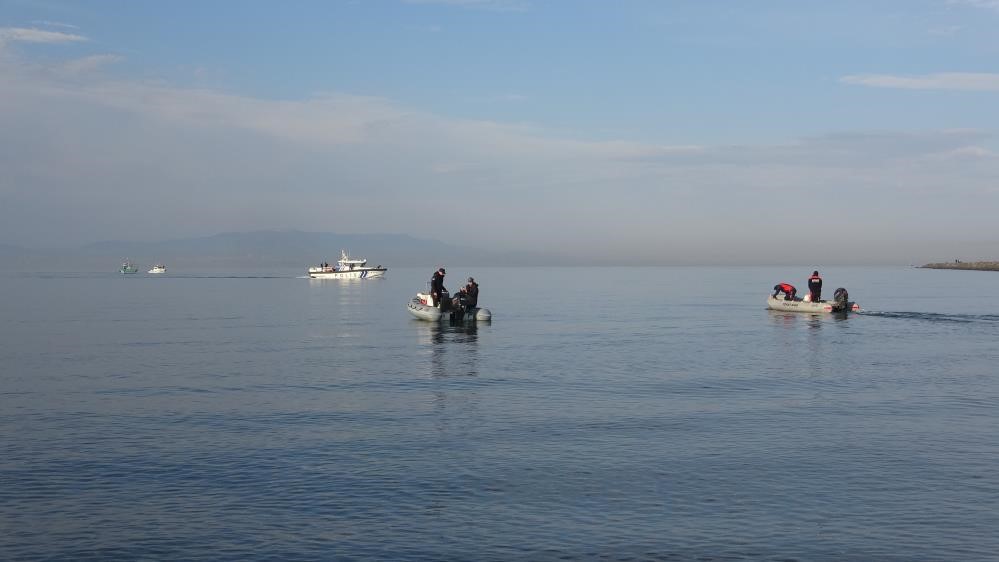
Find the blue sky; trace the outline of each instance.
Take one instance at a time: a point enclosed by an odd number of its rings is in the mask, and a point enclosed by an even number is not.
[[[475,0],[263,2],[0,1],[0,242],[32,246],[66,245],[103,239],[156,239],[260,229],[404,233],[504,250],[533,249],[579,255],[620,256],[638,263],[752,263],[762,261],[813,263],[816,251],[838,263],[900,263],[934,259],[999,257],[999,141],[999,0],[821,1],[728,2]]]

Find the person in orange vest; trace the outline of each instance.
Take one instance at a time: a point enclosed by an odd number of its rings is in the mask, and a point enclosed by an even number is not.
[[[783,292],[785,296],[784,295],[784,300],[795,300],[796,290],[794,286],[787,283],[780,283],[774,286],[774,291],[772,296],[775,298],[777,297],[778,293]]]
[[[816,269],[808,279],[808,286],[810,294],[810,300],[813,302],[818,302],[820,301],[822,285],[822,279],[819,275],[819,273]]]

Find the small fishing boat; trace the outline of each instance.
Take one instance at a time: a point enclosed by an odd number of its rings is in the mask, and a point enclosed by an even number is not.
[[[161,264],[157,264],[147,272],[150,274],[159,274],[166,273],[166,267]]]
[[[134,274],[138,272],[138,268],[130,260],[126,259],[122,264],[119,270],[120,274]]]
[[[425,293],[418,293],[407,305],[407,310],[416,318],[427,321],[436,322],[446,318],[453,321],[482,321],[487,322],[491,321],[491,313],[489,309],[478,307],[464,308],[454,306],[446,291],[442,296],[440,306],[434,306],[432,295]]]
[[[834,293],[834,300],[822,300],[813,302],[809,300],[797,298],[791,300],[787,300],[770,295],[767,300],[767,305],[769,309],[781,311],[794,312],[815,313],[844,312],[859,311],[860,307],[857,303],[850,301],[848,292],[843,288],[838,288]]]
[[[336,265],[325,263],[308,268],[308,274],[310,278],[319,279],[363,279],[383,277],[388,269],[380,265],[373,267],[367,266],[367,260],[362,258],[351,258],[346,250],[341,250],[341,256]]]

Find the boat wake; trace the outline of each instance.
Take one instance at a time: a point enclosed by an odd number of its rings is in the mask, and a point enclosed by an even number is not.
[[[294,279],[299,277],[288,275],[210,275],[188,274],[170,274],[169,279]]]
[[[999,315],[993,314],[976,315],[974,314],[949,314],[918,312],[863,311],[859,313],[865,316],[870,316],[886,318],[910,320],[918,320],[932,322],[959,323],[976,323],[999,324]]]

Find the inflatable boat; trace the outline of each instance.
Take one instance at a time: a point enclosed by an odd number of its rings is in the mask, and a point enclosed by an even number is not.
[[[418,293],[407,305],[407,310],[415,317],[422,320],[436,322],[446,318],[455,322],[470,321],[491,321],[491,313],[488,309],[477,307],[465,308],[453,306],[449,295],[445,292],[442,296],[440,307],[434,306],[433,300],[430,294]]]
[[[769,309],[781,311],[812,313],[844,312],[859,311],[860,307],[857,303],[850,301],[848,293],[845,288],[838,288],[834,293],[834,300],[822,300],[813,302],[809,300],[797,298],[790,300],[769,296],[767,300],[767,305]]]

